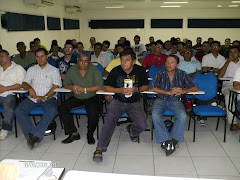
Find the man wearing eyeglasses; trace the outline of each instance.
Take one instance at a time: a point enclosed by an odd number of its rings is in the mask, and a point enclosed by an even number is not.
[[[155,46],[154,53],[151,53],[146,56],[142,64],[142,65],[148,69],[154,64],[156,63],[160,63],[164,64],[165,63],[165,59],[167,56],[166,54],[162,54],[163,46],[163,42],[160,40],[159,40],[155,42]]]
[[[193,56],[193,52],[191,48],[186,48],[183,55],[184,56],[184,60],[180,60],[179,66],[178,69],[185,71],[190,77],[194,77],[195,74],[200,70],[201,70],[201,65],[199,61],[192,59],[191,59]]]
[[[72,56],[73,50],[73,46],[71,42],[70,41],[66,41],[64,48],[64,54],[66,55],[56,61],[56,68],[58,68],[61,76],[62,81],[64,78],[65,80],[66,73],[70,67],[76,64],[77,62],[77,61],[76,57]]]
[[[204,56],[203,55],[202,62],[202,69],[206,70],[210,70],[214,72],[214,73],[218,73],[220,66],[224,61],[225,63],[225,58],[221,55],[219,54],[220,48],[220,42],[218,41],[213,41],[211,44],[211,53]]]
[[[64,144],[67,144],[80,139],[80,135],[77,130],[74,124],[73,116],[70,112],[70,110],[77,107],[84,106],[86,110],[88,119],[88,127],[87,136],[88,144],[94,144],[95,140],[93,136],[95,130],[97,126],[98,120],[99,109],[97,97],[95,92],[103,88],[103,81],[102,77],[98,68],[91,64],[91,53],[88,51],[81,51],[78,56],[78,63],[70,68],[66,74],[66,77],[63,82],[64,87],[73,91],[73,96],[64,102],[59,108],[59,116],[64,125],[64,130],[66,135],[70,136],[61,142]]]

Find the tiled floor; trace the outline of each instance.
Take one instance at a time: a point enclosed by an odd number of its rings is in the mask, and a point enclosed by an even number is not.
[[[131,142],[127,132],[125,129],[126,124],[122,124],[116,128],[107,152],[104,155],[104,161],[101,163],[92,162],[92,158],[96,145],[88,145],[86,141],[86,117],[83,116],[78,129],[81,135],[81,139],[70,144],[62,144],[61,141],[66,137],[60,125],[58,125],[56,138],[55,142],[52,136],[45,137],[41,144],[33,150],[28,149],[27,145],[19,126],[19,137],[15,138],[14,132],[10,133],[7,139],[0,142],[0,161],[7,158],[16,159],[50,160],[54,162],[55,167],[65,167],[66,171],[73,170],[89,171],[113,173],[147,175],[160,176],[181,177],[233,179],[240,180],[240,144],[238,140],[240,134],[236,133],[234,134],[227,130],[227,142],[223,143],[223,122],[216,133],[215,129],[216,123],[216,118],[211,118],[207,120],[208,127],[201,127],[197,126],[196,142],[192,142],[192,130],[189,131],[185,128],[184,142],[180,144],[180,147],[171,156],[167,157],[164,153],[159,144],[156,144],[155,140],[151,141],[150,132],[142,132],[139,144]],[[55,121],[59,122],[58,117]],[[103,125],[100,122],[100,127]]]

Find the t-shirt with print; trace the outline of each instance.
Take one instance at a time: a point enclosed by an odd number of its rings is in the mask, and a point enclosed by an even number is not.
[[[144,85],[148,85],[149,83],[147,77],[147,75],[145,69],[141,66],[135,64],[132,71],[128,74],[122,69],[121,65],[114,68],[110,73],[107,79],[104,83],[104,86],[110,86],[115,88],[119,88],[124,87],[124,80],[127,79],[131,79],[133,82],[133,86],[136,87],[140,87]],[[132,96],[128,98],[126,98],[124,94],[115,93],[114,98],[120,101],[120,102],[131,103],[139,101],[140,97],[140,93],[136,93],[132,94]]]
[[[141,59],[144,57],[142,56],[138,56],[140,54],[144,51],[145,51],[145,46],[142,44],[136,44],[132,46],[132,48],[136,54],[137,56],[137,59]]]
[[[77,64],[77,58],[73,56],[71,56],[71,60],[67,61],[65,61],[64,57],[61,58],[56,61],[56,65],[55,67],[59,69],[60,74],[66,74],[66,73],[70,67],[76,64]]]

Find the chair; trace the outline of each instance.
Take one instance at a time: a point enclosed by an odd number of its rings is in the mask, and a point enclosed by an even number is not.
[[[240,108],[238,108],[238,102],[237,97],[239,93],[240,95],[240,92],[234,89],[230,89],[229,100],[228,109],[233,115],[233,117],[230,129],[232,129],[233,124],[235,117],[240,120]],[[240,141],[240,135],[239,137],[239,143]]]
[[[15,136],[17,139],[18,135],[17,130],[17,125],[16,116],[14,119],[15,132]],[[0,113],[3,120],[4,118],[3,114],[4,110],[3,106],[0,106]]]
[[[214,98],[216,98],[217,94],[217,84],[218,84],[216,76],[211,72],[204,74],[203,74],[199,72],[195,75],[194,80],[194,82],[199,85],[199,87],[200,91],[204,91],[206,93],[202,95],[194,95],[193,98],[193,102],[195,98],[202,101],[208,101]],[[193,117],[194,122],[193,141],[194,143],[195,141],[196,127],[196,121],[197,117],[218,117],[218,123],[220,118],[221,117],[224,121],[224,143],[226,140],[226,121],[227,123],[226,117],[226,113],[222,108],[218,106],[206,105],[198,105],[194,107],[193,107],[192,111],[190,114],[188,130],[190,129],[191,120]],[[217,122],[216,130],[218,130],[218,124]]]
[[[91,62],[92,64],[96,66],[99,70],[102,76],[103,76],[104,70],[104,69],[100,63],[96,62]]]
[[[31,116],[33,116],[33,119],[36,126],[37,124],[35,117],[36,116],[41,116],[45,113],[44,112],[42,107],[35,107],[37,108],[33,108],[29,114]],[[56,123],[54,119],[49,125],[50,128],[50,126],[52,127],[53,125],[54,130],[53,130],[49,132],[46,131],[45,134],[45,136],[52,135],[53,135],[54,140],[56,139],[55,134],[56,127]],[[54,127],[55,125],[55,129]]]

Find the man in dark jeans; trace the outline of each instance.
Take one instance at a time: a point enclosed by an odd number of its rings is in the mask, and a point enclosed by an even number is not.
[[[102,77],[98,68],[91,64],[91,56],[90,52],[86,51],[81,51],[78,56],[78,63],[70,68],[67,72],[66,77],[63,82],[65,88],[73,90],[73,96],[64,102],[59,108],[59,116],[64,125],[64,130],[66,135],[70,136],[61,142],[64,144],[70,143],[76,140],[80,140],[80,134],[78,133],[73,121],[73,116],[70,112],[71,109],[81,106],[85,105],[86,110],[88,119],[88,130],[87,134],[88,144],[94,144],[95,140],[93,134],[97,126],[98,120],[98,102],[96,94],[96,91],[102,89],[103,85],[103,81]]]
[[[106,152],[111,138],[117,124],[118,120],[125,111],[134,124],[127,125],[127,129],[131,139],[134,142],[138,142],[139,134],[146,129],[147,125],[143,110],[139,102],[140,96],[140,92],[145,91],[149,88],[148,83],[147,75],[145,69],[140,66],[135,64],[136,60],[136,55],[131,48],[125,48],[125,50],[120,53],[121,61],[121,65],[114,68],[110,73],[107,79],[104,83],[104,91],[110,92],[114,92],[115,94],[112,101],[109,106],[107,114],[105,118],[105,122],[101,130],[100,136],[98,142],[96,150],[94,153],[93,160],[96,162],[101,162],[103,159],[102,152]]]

